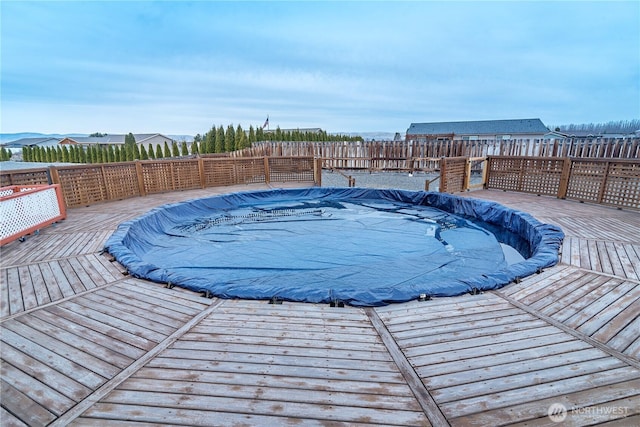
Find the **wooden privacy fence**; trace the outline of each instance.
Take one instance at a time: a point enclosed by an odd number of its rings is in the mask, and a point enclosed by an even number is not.
[[[321,163],[310,157],[282,157],[276,158],[259,157],[255,158],[202,158],[154,161],[141,161],[88,165],[58,166],[40,169],[5,171],[0,174],[0,186],[46,184],[60,184],[66,206],[71,207],[84,206],[111,200],[116,200],[156,193],[172,191],[242,184],[280,182],[314,182],[319,184],[321,179]]]
[[[487,177],[485,187],[490,188],[555,196],[559,198],[590,202],[624,208],[640,209],[640,159],[586,159],[564,158],[522,157],[492,156],[488,158]]]
[[[447,157],[525,156],[548,157],[601,158],[620,158],[635,159],[640,158],[640,138],[568,138],[566,139],[523,139],[501,140],[467,140],[387,141],[335,142],[277,142],[271,141],[254,143],[253,147],[231,153],[236,157],[279,156],[300,156],[321,157],[325,159],[325,163],[335,168],[354,169],[392,169],[409,170],[414,159],[423,159]]]

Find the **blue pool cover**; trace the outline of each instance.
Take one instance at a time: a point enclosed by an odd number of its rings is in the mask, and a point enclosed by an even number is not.
[[[198,199],[157,208],[138,218],[120,225],[104,247],[134,276],[162,283],[169,283],[222,298],[273,299],[318,303],[341,302],[356,306],[376,306],[415,299],[421,296],[453,296],[476,291],[496,289],[558,262],[558,251],[564,236],[559,227],[541,223],[528,214],[510,209],[496,203],[438,193],[352,188],[313,188],[243,192]],[[522,261],[509,265],[495,232],[497,228],[525,242],[526,252]]]

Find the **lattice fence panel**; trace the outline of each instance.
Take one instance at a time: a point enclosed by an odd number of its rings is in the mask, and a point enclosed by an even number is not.
[[[48,178],[47,169],[32,169],[34,170],[11,171],[3,172],[0,176],[0,186],[4,187],[12,185],[48,185]]]
[[[440,192],[447,193],[452,193],[465,191],[465,181],[467,158],[448,158],[443,160],[444,163],[441,169],[440,184]]]
[[[269,158],[269,173],[271,181],[280,182],[300,182],[313,181],[314,175],[314,165],[313,158],[309,157],[310,158]]]
[[[522,162],[523,169],[521,175],[519,186],[519,191],[540,194],[557,196],[562,176],[564,161],[565,160],[561,159],[524,158]]]
[[[102,171],[100,166],[82,166],[84,167],[62,168],[58,168],[58,174],[66,205],[70,207],[85,206],[107,200],[107,195],[104,181]]]
[[[145,191],[149,194],[158,193],[169,191],[174,189],[174,179],[172,171],[172,166],[170,162],[142,162],[141,165]]]
[[[265,183],[266,181],[264,162],[263,158],[249,158],[247,159],[235,159],[238,183],[250,184],[251,183]]]
[[[235,172],[235,167],[236,159],[203,159],[204,179],[206,187],[224,186],[238,184]]]
[[[519,191],[520,176],[523,159],[521,158],[513,158],[491,157],[489,159],[489,173],[487,183],[487,188],[491,188],[498,189],[515,191]]]
[[[172,162],[174,181],[174,188],[181,190],[201,188],[199,169],[198,160],[189,160],[185,161],[176,161]]]
[[[640,163],[618,162],[612,161],[609,166],[608,173],[602,198],[601,203],[621,207],[626,207],[640,209]]]
[[[128,198],[138,196],[140,196],[140,190],[138,185],[138,181],[135,164],[131,163],[120,163],[116,164],[107,164],[103,166],[105,185],[108,196],[111,200]]]
[[[0,201],[0,242],[4,244],[16,239],[31,231],[65,218],[64,208],[60,206],[56,186],[50,186],[39,189],[12,187],[2,187]],[[16,193],[21,193],[16,197],[7,197]]]
[[[567,190],[566,198],[584,201],[599,202],[599,195],[606,178],[607,161],[572,160],[570,175]]]

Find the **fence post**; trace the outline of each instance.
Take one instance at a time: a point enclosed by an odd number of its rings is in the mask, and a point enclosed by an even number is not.
[[[264,168],[265,178],[265,183],[268,184],[270,183],[270,176],[269,161],[269,157],[265,156],[266,157],[263,157]]]
[[[466,157],[465,162],[465,170],[463,180],[463,186],[462,191],[469,191],[469,187],[471,174],[471,162],[469,157]]]
[[[49,171],[48,175],[50,182],[48,183],[53,184],[60,184],[60,180],[58,171],[56,167],[54,166],[49,166],[48,171]]]
[[[440,175],[439,192],[441,193],[445,193],[446,191],[446,157],[441,157],[440,164]]]
[[[322,185],[322,166],[323,160],[321,157],[314,159],[314,184],[317,186],[321,187]]]
[[[485,189],[487,188],[487,184],[489,176],[489,167],[490,163],[488,157],[484,157],[486,158],[483,160],[484,166],[483,168],[482,166],[481,176],[481,180],[482,188]]]
[[[198,156],[198,169],[200,181],[201,188],[204,189],[206,186],[206,182],[204,168],[204,162],[203,158]]]
[[[146,196],[146,191],[144,183],[143,171],[142,166],[139,160],[136,160],[134,163],[136,171],[136,173],[138,184],[139,191],[141,196]]]
[[[611,163],[611,161],[607,161],[603,179],[601,182],[601,184],[598,195],[597,203],[601,205],[609,175],[609,171]]]
[[[561,199],[565,199],[568,189],[568,185],[570,177],[571,167],[572,162],[570,158],[563,158],[563,169],[561,175],[558,191],[557,198]]]

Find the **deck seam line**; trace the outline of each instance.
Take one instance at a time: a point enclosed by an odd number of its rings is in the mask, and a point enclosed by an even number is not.
[[[218,307],[223,304],[225,300],[218,299],[216,301],[197,314],[166,338],[111,379],[103,384],[74,406],[51,423],[48,426],[65,426],[80,416],[88,409],[130,377],[152,359],[170,346]]]
[[[541,313],[534,309],[510,297],[505,295],[498,291],[493,291],[492,293],[504,299],[511,304],[542,320],[583,341],[597,348],[631,366],[637,369],[640,369],[640,362],[639,362],[608,346],[576,330],[565,325],[559,321]]]
[[[80,257],[81,256],[93,255],[100,256],[105,252],[101,250],[100,251],[84,252],[59,257],[31,260],[26,263],[22,264],[18,264],[6,265],[4,264],[0,265],[0,269],[18,268],[27,265],[50,263],[50,262],[55,261],[66,260]]]
[[[572,265],[574,267],[579,270],[590,273],[606,277],[613,278],[638,284],[640,284],[640,280],[631,278],[629,278],[617,275],[590,269],[584,267]]]
[[[405,379],[409,388],[412,392],[431,424],[435,426],[450,426],[450,424],[444,415],[433,397],[416,372],[374,308],[366,307],[364,311],[390,354],[394,362],[399,368],[400,372]]]
[[[130,276],[123,276],[123,277],[114,281],[89,289],[83,291],[67,297],[53,301],[22,311],[13,314],[6,317],[0,318],[0,325],[9,320],[14,319],[21,316],[32,313],[41,309],[47,308],[51,306],[57,305],[74,299],[106,288],[113,285],[117,284],[130,278]]]

